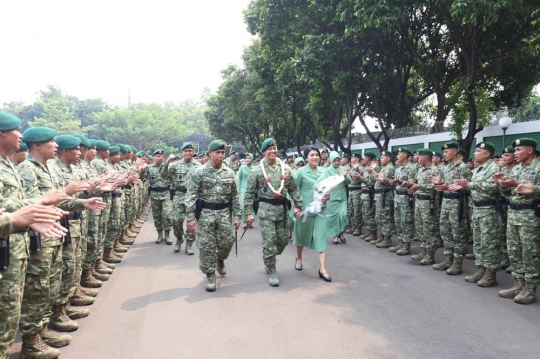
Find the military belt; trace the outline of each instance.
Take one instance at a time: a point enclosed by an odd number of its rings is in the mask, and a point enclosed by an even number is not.
[[[185,193],[187,193],[187,189],[188,188],[178,187],[174,189],[176,190],[174,191]]]
[[[496,200],[492,200],[490,201],[483,201],[477,202],[475,201],[473,202],[475,207],[485,207],[494,206],[498,203],[497,202]]]
[[[268,203],[272,205],[284,205],[286,200],[285,198],[279,199],[275,199],[259,198],[259,201],[262,202]]]
[[[395,193],[398,195],[409,195],[408,191],[396,191]]]
[[[168,192],[170,188],[168,187],[149,187],[149,191],[160,192]]]
[[[122,195],[122,193],[118,193],[114,192],[112,194],[112,198],[120,198]]]
[[[427,195],[417,194],[416,197],[418,200],[432,200],[433,198],[433,196]]]
[[[463,195],[464,194],[458,194],[444,193],[443,196],[443,198],[448,199],[461,199]]]
[[[536,205],[535,203],[526,204],[512,203],[512,201],[509,205],[510,208],[514,210],[522,210],[535,209]]]
[[[210,203],[204,202],[202,206],[202,208],[214,210],[221,210],[229,207],[229,202],[225,203]]]
[[[70,213],[67,217],[68,220],[77,220],[81,219],[82,214],[80,212],[76,212],[74,213]]]
[[[360,187],[349,187],[349,191],[357,191],[363,189]],[[362,192],[363,194],[363,191]]]
[[[120,188],[124,189],[131,189],[132,187],[132,185],[125,185]]]
[[[365,194],[369,194],[372,192],[368,189],[362,189],[362,193]]]
[[[376,194],[380,194],[389,192],[393,189],[390,188],[386,188],[388,189],[375,189],[374,193]]]

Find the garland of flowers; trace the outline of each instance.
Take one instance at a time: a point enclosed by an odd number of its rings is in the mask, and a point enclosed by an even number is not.
[[[284,182],[287,178],[285,175],[285,168],[282,163],[282,162],[278,157],[276,160],[278,165],[280,165],[281,169],[281,181],[279,190],[277,192],[270,182],[270,179],[269,179],[264,167],[264,162],[261,162],[261,169],[266,182],[271,190],[271,191],[275,193],[275,198],[279,199],[283,197],[281,193],[284,187]]]

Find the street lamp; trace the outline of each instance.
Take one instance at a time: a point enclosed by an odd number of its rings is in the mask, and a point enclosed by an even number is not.
[[[506,116],[499,119],[499,125],[503,131],[503,137],[502,142],[503,152],[505,148],[505,141],[506,131],[510,126],[512,123],[512,119]]]

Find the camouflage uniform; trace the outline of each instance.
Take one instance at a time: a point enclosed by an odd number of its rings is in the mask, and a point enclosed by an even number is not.
[[[109,250],[113,249],[116,240],[121,232],[120,228],[121,214],[123,210],[122,205],[122,197],[123,193],[121,188],[116,188],[111,194],[111,207],[108,216],[107,229],[103,245],[104,250]],[[107,160],[106,165],[108,171],[121,171],[117,164],[113,164]]]
[[[290,167],[277,162],[273,165],[269,165],[264,158],[260,164],[254,167],[249,174],[246,190],[244,197],[244,211],[246,215],[253,214],[253,201],[256,192],[261,202],[257,214],[260,219],[261,232],[263,240],[263,259],[268,273],[275,271],[276,263],[276,255],[280,255],[283,251],[288,243],[288,231],[286,214],[284,217],[284,207],[280,204],[276,205],[264,201],[269,201],[284,202],[287,194],[291,195],[296,207],[302,207],[302,199],[299,189],[293,176]],[[284,187],[281,193],[283,199],[279,200],[275,199],[276,194],[270,189],[260,167],[264,165],[268,178],[275,189],[280,189],[282,175],[281,166],[285,166],[284,169]]]
[[[196,199],[200,198],[206,206],[215,208],[203,208],[197,223],[196,236],[199,248],[199,265],[202,272],[208,274],[215,274],[217,260],[227,259],[234,242],[233,229],[231,222],[231,207],[236,218],[240,220],[241,216],[236,179],[234,172],[224,165],[219,168],[213,167],[210,161],[195,170],[190,179],[185,197],[186,218],[187,222],[195,220]]]
[[[102,201],[107,205],[101,212],[100,219],[98,225],[98,231],[97,235],[98,241],[94,239],[96,247],[94,251],[95,259],[99,259],[103,257],[105,239],[108,231],[108,223],[112,206],[112,192],[102,192]],[[108,173],[109,168],[104,160],[98,157],[96,157],[91,163],[92,166],[99,175]]]
[[[349,191],[348,204],[348,216],[351,220],[351,229],[354,231],[360,231],[364,223],[362,213],[362,180],[356,180],[352,177],[357,174],[362,174],[363,167],[360,164],[356,169],[351,167],[350,170],[351,182],[348,187]]]
[[[375,218],[375,207],[374,188],[375,182],[374,177],[376,173],[380,170],[380,167],[376,167],[374,171],[370,174],[367,170],[367,168],[362,166],[361,169],[359,166],[359,172],[363,177],[361,181],[362,185],[361,206],[362,204],[362,216],[365,224],[370,234],[371,235],[365,238],[367,240],[372,240],[376,239],[377,235],[377,224]]]
[[[27,228],[14,228],[10,226],[12,234],[9,237],[9,254],[10,262],[8,268],[0,272],[0,319],[0,356],[3,358],[8,356],[16,334],[20,316],[21,304],[25,279],[27,262],[29,255],[29,239]],[[0,208],[5,208],[7,212],[13,212],[29,204],[25,197],[23,183],[12,162],[6,157],[0,156],[0,187],[1,199]]]
[[[100,224],[102,215],[102,211],[98,210],[89,210],[88,213],[87,238],[87,250],[83,265],[83,269],[90,269],[94,262],[100,258],[99,254],[99,249],[102,244],[102,239],[100,236]],[[89,178],[96,178],[100,176],[94,167],[86,160],[81,160],[80,165]],[[103,197],[102,193],[98,192],[92,194],[92,197]]]
[[[394,214],[398,239],[404,243],[409,243],[412,241],[414,230],[413,221],[414,223],[414,197],[408,194],[408,189],[397,185],[395,191],[396,196],[394,202]],[[395,172],[395,177],[399,180],[398,184],[413,181],[415,176],[416,166],[411,163],[407,163],[407,165],[398,167]]]
[[[150,194],[153,218],[155,227],[158,232],[163,230],[170,231],[171,227],[171,216],[172,206],[169,195],[169,189],[170,181],[164,176],[167,171],[167,165],[163,164],[159,167],[152,163],[145,171],[148,175],[150,188]]]
[[[376,179],[374,188],[375,192],[376,216],[376,224],[378,230],[383,237],[390,237],[392,234],[392,230],[391,209],[393,206],[393,198],[392,187],[389,182],[389,181],[393,179],[395,172],[394,164],[390,163],[385,166],[381,166],[379,174],[383,174],[387,179],[383,181]]]
[[[240,162],[237,160],[236,160],[233,162],[230,161],[230,158],[228,158],[224,160],[224,163],[232,170],[236,173],[237,172],[238,172],[240,166]]]
[[[413,181],[414,183],[420,185],[415,194],[415,227],[421,242],[421,248],[430,253],[435,253],[437,246],[437,229],[439,221],[437,216],[438,200],[437,196],[436,185],[426,178],[430,176],[441,176],[437,166],[433,165],[427,167],[420,166]]]
[[[171,218],[174,234],[177,239],[177,245],[182,245],[184,233],[183,227],[183,223],[186,215],[185,196],[190,179],[195,170],[201,166],[200,163],[193,159],[189,162],[187,162],[183,159],[169,164],[167,172],[162,175],[169,181],[172,182],[175,188],[175,193],[173,199]],[[187,232],[185,235],[188,247],[195,241],[195,234]]]

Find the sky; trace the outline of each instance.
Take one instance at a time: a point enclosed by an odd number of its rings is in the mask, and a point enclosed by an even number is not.
[[[112,105],[125,106],[128,102],[129,89],[132,103],[199,100],[205,87],[216,91],[221,81],[221,70],[232,64],[240,65],[243,48],[252,42],[243,19],[243,12],[250,0],[106,0],[64,0],[5,0],[0,2],[1,19],[0,24],[0,104],[15,101],[31,103],[37,98],[37,93],[48,85],[57,85],[64,93],[82,98],[101,98]]]

